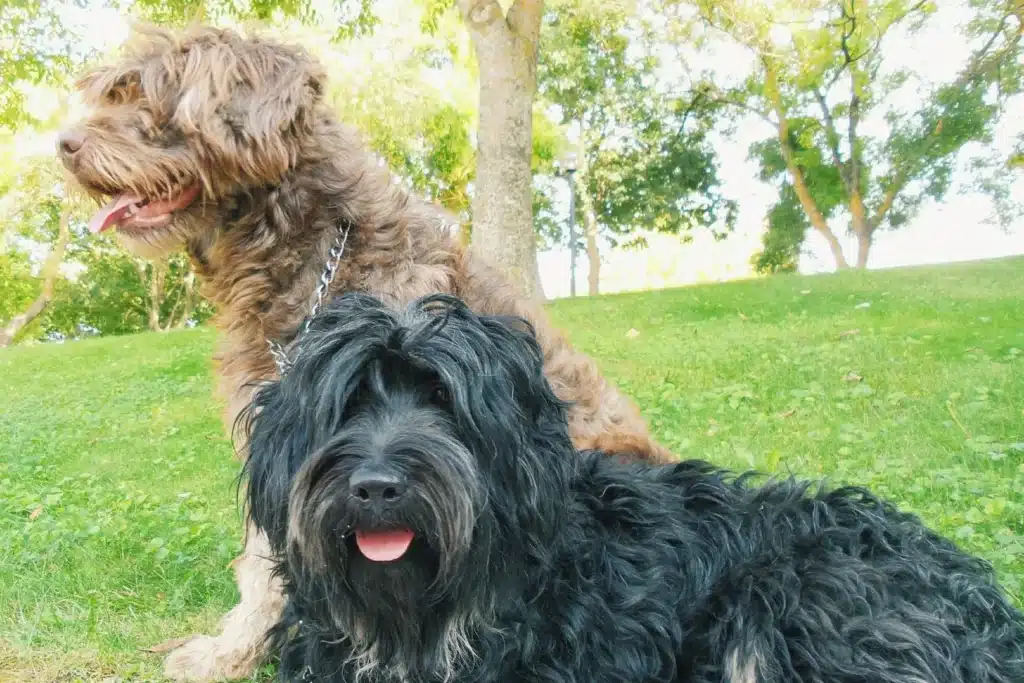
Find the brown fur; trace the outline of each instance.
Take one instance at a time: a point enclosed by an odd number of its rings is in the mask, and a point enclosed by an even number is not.
[[[162,228],[119,228],[118,235],[131,251],[152,257],[185,246],[203,282],[203,292],[218,306],[220,392],[227,402],[226,419],[229,426],[250,397],[251,382],[277,375],[265,340],[290,340],[309,307],[314,288],[341,223],[352,227],[331,293],[360,288],[399,305],[431,292],[452,292],[480,312],[524,315],[535,324],[545,352],[547,374],[558,395],[575,403],[570,415],[572,436],[580,448],[598,447],[623,456],[665,460],[672,456],[652,439],[636,406],[602,377],[595,364],[549,325],[541,307],[525,300],[519,289],[463,248],[445,225],[453,221],[437,207],[407,194],[362,145],[356,132],[340,124],[322,98],[325,74],[301,49],[211,28],[195,28],[179,33],[139,26],[119,61],[84,76],[79,85],[95,112],[73,130],[82,147],[64,162],[85,189],[96,196],[129,190],[146,198],[164,198],[198,183],[201,197]],[[251,587],[227,619],[221,636],[197,638],[169,657],[167,673],[178,679],[201,680],[247,675],[263,656],[256,644],[262,625],[280,609],[278,590],[251,558],[263,540],[250,532],[245,557],[236,568],[240,583]]]

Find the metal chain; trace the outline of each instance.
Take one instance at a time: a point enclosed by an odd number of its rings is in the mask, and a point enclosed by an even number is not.
[[[319,284],[316,290],[316,297],[304,327],[304,332],[308,330],[313,318],[317,313],[322,304],[325,293],[333,281],[346,245],[349,230],[348,223],[338,227],[340,232],[329,252],[329,257],[321,274]]]
[[[313,303],[302,330],[303,333],[307,332],[312,321],[322,305],[325,294],[335,278],[341,258],[344,252],[351,225],[347,221],[339,225],[339,233],[330,249],[328,259],[320,276]],[[285,375],[291,364],[289,356],[284,347],[275,340],[267,339],[269,350],[281,376]]]
[[[322,305],[325,294],[335,278],[340,261],[343,256],[349,233],[350,225],[347,221],[339,225],[339,233],[329,252],[329,255],[315,292],[315,297],[302,331],[304,333],[308,331],[313,319]],[[285,375],[291,364],[288,352],[281,344],[271,339],[267,339],[269,350],[281,376]],[[450,223],[439,217],[439,223],[442,230],[453,230],[459,227],[459,223]]]

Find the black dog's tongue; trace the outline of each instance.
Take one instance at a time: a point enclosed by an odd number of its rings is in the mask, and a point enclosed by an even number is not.
[[[402,557],[408,549],[414,537],[414,533],[410,530],[404,529],[386,531],[370,532],[356,531],[355,536],[357,545],[360,551],[367,559],[377,562],[389,562],[394,561]]]

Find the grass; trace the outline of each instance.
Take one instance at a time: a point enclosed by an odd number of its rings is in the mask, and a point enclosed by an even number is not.
[[[1024,574],[1024,319],[1019,296],[1024,258],[944,266],[809,277],[796,276],[557,302],[550,312],[578,346],[598,358],[604,372],[637,399],[661,439],[682,456],[704,458],[737,468],[804,474],[871,486],[991,562],[1019,604]],[[0,354],[0,681],[109,681],[158,679],[162,657],[140,650],[165,639],[211,629],[237,597],[228,563],[240,549],[234,461],[212,395],[210,329],[8,349]]]

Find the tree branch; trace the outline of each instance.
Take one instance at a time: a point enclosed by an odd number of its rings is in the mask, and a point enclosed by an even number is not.
[[[535,45],[539,40],[541,23],[540,18],[543,12],[544,0],[515,0],[506,17],[506,22],[515,36],[528,40]]]
[[[505,15],[497,0],[456,0],[457,6],[466,24],[472,31],[483,32],[492,27],[494,23],[500,20],[504,23]]]
[[[873,233],[882,222],[893,205],[896,197],[902,189],[907,177],[905,173],[899,172],[894,178],[885,192],[881,202],[874,213],[871,217],[868,223],[869,232]]]
[[[992,59],[997,60],[1009,53],[1019,44],[1024,36],[1024,14],[1017,14],[1022,10],[1014,5],[1019,4],[1019,0],[1009,0],[1007,12],[1003,15],[988,41],[972,55],[968,65],[950,87],[963,88],[983,72],[985,60]],[[898,168],[877,209],[870,219],[869,226],[872,231],[882,222],[893,204],[896,197],[911,176],[914,162],[907,160],[903,166]],[[1018,18],[1018,29],[1008,43],[993,53],[989,53],[999,36],[1002,35],[1008,20],[1012,17]],[[942,119],[938,125],[926,134],[931,140],[927,148],[929,152],[940,138]]]
[[[737,108],[757,116],[774,128],[778,126],[778,121],[772,118],[770,114],[745,102],[733,99],[723,95],[709,97],[708,104],[720,104]]]
[[[825,95],[820,88],[814,87],[813,92],[821,109],[826,131],[826,136],[835,168],[839,171],[840,177],[844,187],[848,194],[852,191],[851,184],[848,174],[847,164],[842,160],[839,147],[839,136],[833,115],[827,103]]]

